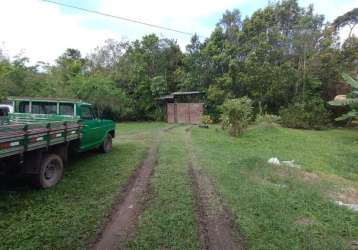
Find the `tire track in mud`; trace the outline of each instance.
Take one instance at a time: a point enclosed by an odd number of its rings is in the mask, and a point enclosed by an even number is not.
[[[108,221],[99,234],[94,244],[89,248],[96,250],[105,250],[120,249],[124,247],[126,242],[135,235],[138,219],[144,208],[148,195],[148,189],[151,176],[157,163],[157,155],[159,147],[161,135],[177,127],[178,126],[172,126],[161,130],[157,139],[157,140],[150,148],[145,159],[141,162],[135,172],[130,178],[126,186],[123,190],[120,196],[119,202],[115,203]]]
[[[122,201],[115,206],[109,221],[95,243],[92,249],[101,250],[119,249],[134,233],[136,228],[137,220],[143,208],[145,200],[148,184],[155,165],[159,142],[157,143],[151,147],[145,160],[143,160],[133,177],[131,177],[124,193]]]
[[[196,206],[196,218],[199,229],[199,236],[203,249],[218,250],[225,249],[229,250],[238,249],[245,249],[245,237],[240,232],[239,228],[235,224],[219,196],[214,186],[206,174],[197,164],[195,153],[194,155],[191,139],[191,128],[186,129],[186,145],[189,156],[189,173],[192,179]]]

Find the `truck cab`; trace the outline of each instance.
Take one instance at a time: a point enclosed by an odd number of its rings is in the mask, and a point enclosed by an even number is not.
[[[115,136],[115,125],[113,121],[101,119],[97,116],[91,104],[83,101],[82,100],[57,98],[39,98],[17,97],[12,97],[8,99],[11,101],[14,108],[14,114],[21,113],[46,115],[55,119],[66,119],[71,118],[80,120],[82,125],[81,132],[81,139],[79,148],[77,150],[81,152],[87,151],[96,148],[100,148],[103,152],[111,150],[112,144],[112,140]]]
[[[11,105],[1,104],[0,105],[0,117],[4,117],[9,115],[8,114],[13,112],[13,107]]]

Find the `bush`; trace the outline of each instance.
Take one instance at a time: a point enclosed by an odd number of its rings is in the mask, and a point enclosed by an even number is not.
[[[271,124],[276,124],[280,123],[281,119],[281,117],[276,115],[268,114],[264,114],[260,115],[257,115],[255,122],[258,124],[262,123]]]
[[[295,103],[290,105],[286,108],[282,108],[279,113],[281,117],[281,124],[286,127],[292,128],[313,129],[322,129],[328,127],[330,122],[330,114],[325,107],[323,101],[319,99],[315,99],[304,104],[302,103]]]
[[[244,97],[236,99],[227,99],[221,107],[222,113],[221,117],[222,125],[222,129],[227,129],[232,136],[237,136],[243,133],[243,132],[247,127],[251,119],[252,115],[252,100],[247,97]]]
[[[208,115],[203,115],[201,118],[201,124],[205,125],[209,125],[213,123],[213,122],[210,116]]]

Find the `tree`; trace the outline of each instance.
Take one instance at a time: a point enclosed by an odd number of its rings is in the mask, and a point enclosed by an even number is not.
[[[100,74],[96,74],[88,77],[86,76],[77,76],[71,80],[71,86],[73,87],[73,91],[76,93],[76,97],[94,104],[98,117],[102,116],[104,111],[108,109],[118,114],[118,117],[125,117],[128,110],[128,100],[125,94],[122,90],[116,87],[114,81],[110,77]]]
[[[358,75],[358,66],[357,62],[358,58],[358,37],[353,36],[345,40],[340,51],[340,60],[345,71],[349,72],[350,75]]]
[[[312,5],[306,8],[300,7],[297,0],[283,0],[271,3],[266,7],[258,10],[243,19],[238,9],[225,11],[209,37],[202,42],[195,34],[183,53],[176,41],[150,34],[134,41],[117,41],[109,39],[90,54],[84,57],[78,49],[68,49],[56,60],[54,65],[40,64],[28,67],[28,60],[21,55],[13,59],[0,50],[0,98],[10,95],[35,95],[64,97],[85,98],[97,104],[100,112],[110,113],[116,118],[136,120],[158,119],[157,97],[176,91],[188,91],[197,90],[205,92],[207,98],[205,102],[205,112],[215,120],[219,120],[221,106],[226,99],[235,99],[246,96],[251,98],[254,112],[276,114],[283,108],[299,106],[306,107],[315,99],[319,103],[328,101],[338,94],[343,94],[351,89],[341,81],[341,72],[346,72],[354,76],[358,73],[357,60],[358,39],[353,35],[339,46],[338,30],[348,24],[352,31],[356,23],[356,9],[338,18],[333,25],[324,23],[324,17],[314,13]],[[98,93],[109,96],[107,106],[100,102]],[[305,108],[312,116],[317,112],[312,109]]]
[[[348,12],[343,15],[338,17],[334,20],[333,25],[337,30],[342,28],[348,25],[350,29],[350,31],[348,37],[349,39],[352,35],[353,30],[358,23],[358,8],[354,8],[354,9]]]
[[[93,53],[90,54],[87,58],[90,68],[91,72],[105,72],[111,74],[115,73],[119,61],[125,52],[129,45],[128,41],[121,41],[121,42],[111,39],[105,41],[104,45],[95,49]]]

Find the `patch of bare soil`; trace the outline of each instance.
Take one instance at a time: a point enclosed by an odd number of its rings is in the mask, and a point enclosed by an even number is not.
[[[354,241],[349,242],[349,249],[352,250],[358,250],[358,241],[356,240],[352,240]]]
[[[215,250],[224,249],[244,249],[244,238],[237,233],[235,229],[235,225],[222,203],[209,179],[202,171],[197,169],[190,164],[190,173],[193,179],[194,185],[194,189],[196,196],[197,210],[197,219],[199,223],[200,239],[205,250],[206,249],[211,249]]]
[[[134,235],[137,224],[137,220],[143,208],[145,201],[146,193],[151,175],[155,166],[158,148],[158,143],[157,143],[151,147],[145,160],[143,160],[135,173],[130,179],[125,190],[122,193],[121,197],[123,197],[119,203],[114,206],[112,214],[107,224],[99,235],[92,249],[103,250],[120,249],[124,244],[129,239]]]
[[[300,176],[303,181],[311,183],[316,183],[320,182],[320,177],[318,175],[314,173],[301,170],[299,172],[298,170],[298,175]]]
[[[274,167],[272,168],[274,173],[279,176],[282,177],[290,177],[294,176],[303,181],[306,182],[313,184],[318,182],[321,180],[320,176],[312,172],[309,172],[301,169],[278,166],[279,167]]]
[[[165,132],[168,132],[182,125],[180,124],[175,124],[175,125],[165,128],[161,131]]]
[[[328,195],[335,200],[340,201],[344,202],[342,203],[354,204],[358,204],[358,190],[355,188],[351,187],[347,187],[340,190],[340,192],[332,192]]]
[[[314,223],[314,221],[312,219],[304,217],[300,218],[295,221],[295,224],[300,225],[310,225]]]
[[[204,249],[216,250],[227,249],[245,249],[244,246],[245,239],[240,233],[237,225],[233,222],[232,218],[228,212],[210,180],[204,172],[195,165],[195,161],[190,139],[190,135],[188,135],[187,146],[190,155],[189,166],[189,172],[192,178],[193,182],[196,205],[196,217],[199,227],[199,234],[200,240]]]
[[[136,133],[125,135],[119,135],[119,139],[124,140],[122,139],[128,140],[133,139],[131,140],[136,139],[143,139],[151,133],[149,132],[138,132],[140,133]]]

